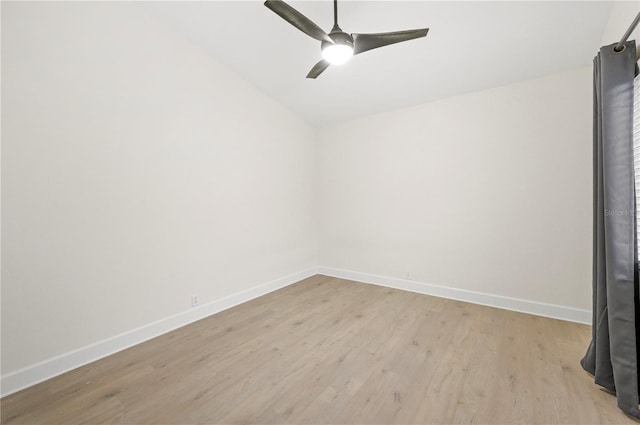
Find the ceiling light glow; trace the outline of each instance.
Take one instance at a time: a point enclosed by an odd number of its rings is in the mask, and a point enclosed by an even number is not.
[[[322,51],[322,57],[328,62],[333,65],[341,65],[345,63],[352,57],[353,53],[353,49],[351,46],[344,44],[339,44],[331,44],[325,47]]]

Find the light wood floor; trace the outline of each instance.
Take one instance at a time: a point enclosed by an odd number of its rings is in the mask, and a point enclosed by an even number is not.
[[[615,397],[599,389],[578,365],[590,338],[590,327],[332,278],[317,276],[208,318],[2,399],[2,423],[50,424],[55,423],[359,423],[458,423],[462,424],[571,423],[636,423],[617,410]]]

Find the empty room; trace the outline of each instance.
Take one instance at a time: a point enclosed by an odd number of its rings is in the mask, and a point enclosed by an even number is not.
[[[145,1],[1,1],[1,286],[0,415],[2,424],[629,424],[639,422],[640,316],[638,212],[640,208],[640,52],[639,1],[357,1],[351,0]]]

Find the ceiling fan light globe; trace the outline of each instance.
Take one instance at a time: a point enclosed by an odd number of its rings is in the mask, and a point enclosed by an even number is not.
[[[338,43],[325,46],[322,50],[322,55],[323,59],[333,65],[341,65],[347,62],[353,55],[353,49],[351,46],[344,44],[336,44]]]

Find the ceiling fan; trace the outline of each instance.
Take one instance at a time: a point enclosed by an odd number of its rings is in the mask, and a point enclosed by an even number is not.
[[[359,54],[370,50],[388,45],[423,37],[427,36],[428,28],[382,33],[358,34],[349,34],[343,31],[338,25],[337,0],[334,0],[334,25],[329,35],[317,25],[288,4],[281,0],[266,0],[264,5],[270,9],[292,25],[311,37],[321,42],[322,59],[309,72],[306,77],[315,79],[332,64],[339,65],[348,61],[352,55]]]

